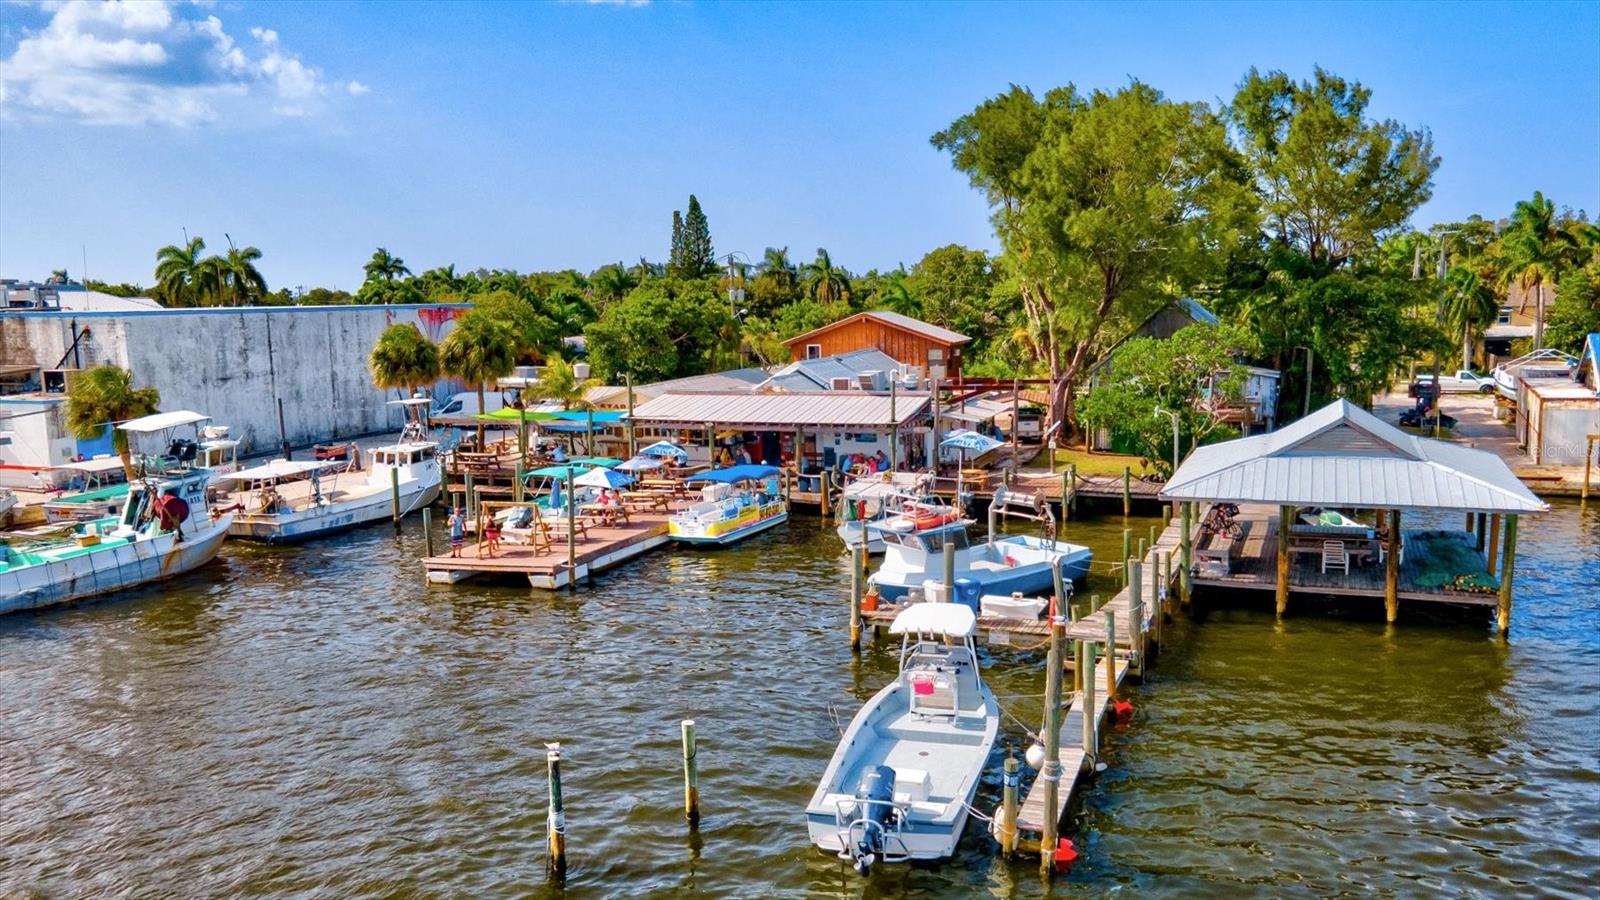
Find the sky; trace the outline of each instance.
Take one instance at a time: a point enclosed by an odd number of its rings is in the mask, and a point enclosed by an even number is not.
[[[591,270],[608,262],[666,258],[672,213],[694,192],[705,207],[717,251],[759,259],[765,246],[786,246],[798,262],[825,246],[850,271],[894,268],[946,243],[995,249],[986,204],[928,137],[1013,82],[1040,92],[1066,83],[1113,90],[1138,77],[1174,99],[1225,102],[1251,66],[1308,79],[1317,64],[1372,88],[1371,115],[1431,130],[1442,165],[1417,224],[1505,214],[1537,188],[1559,204],[1600,213],[1600,2],[1489,4],[996,4],[693,3],[658,2],[450,3],[0,3],[0,276],[41,279],[57,268],[102,280],[151,284],[155,249],[200,234],[212,249],[256,245],[269,286],[357,288],[374,247],[386,247],[417,273],[431,267]]]

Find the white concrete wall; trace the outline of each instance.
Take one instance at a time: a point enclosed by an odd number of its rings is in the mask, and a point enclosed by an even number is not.
[[[397,322],[413,322],[431,339],[442,340],[465,307],[338,306],[108,312],[0,314],[0,364],[29,364],[55,368],[64,355],[70,368],[71,325],[89,328],[90,336],[79,344],[79,360],[84,368],[107,362],[132,370],[136,384],[160,389],[163,410],[193,409],[211,416],[241,441],[240,454],[265,452],[279,446],[277,403],[281,398],[289,443],[300,445],[398,429],[403,419],[384,402],[395,397],[372,386],[366,359],[382,330]],[[440,391],[459,389],[446,383]]]

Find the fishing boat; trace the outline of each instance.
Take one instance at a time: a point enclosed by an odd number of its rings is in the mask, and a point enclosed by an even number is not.
[[[230,532],[240,538],[276,543],[299,541],[393,517],[395,506],[395,487],[398,483],[399,513],[402,517],[435,501],[443,488],[441,470],[433,442],[401,442],[367,450],[368,465],[362,471],[347,463],[310,460],[275,460],[224,476],[235,488],[219,507],[236,512]]]
[[[869,579],[881,598],[892,601],[900,600],[929,581],[944,583],[944,546],[954,545],[954,573],[958,585],[964,580],[973,584],[971,595],[962,600],[975,605],[980,595],[1039,594],[1051,592],[1057,568],[1066,583],[1086,578],[1093,557],[1089,547],[1032,535],[1011,535],[971,544],[968,539],[969,519],[950,519],[950,514],[928,511],[919,515],[901,514],[867,524],[868,532],[880,535],[886,544],[883,563]]]
[[[806,810],[810,840],[819,848],[850,861],[863,876],[877,862],[944,859],[952,855],[964,829],[976,789],[998,733],[1000,712],[996,699],[980,675],[974,643],[976,616],[968,606],[951,603],[918,603],[899,613],[889,630],[902,636],[898,677],[875,694],[852,718]]]
[[[212,473],[195,464],[198,448],[194,440],[172,440],[163,456],[140,458],[141,475],[127,489],[120,514],[61,526],[50,533],[36,533],[19,541],[6,541],[0,561],[0,613],[34,609],[113,592],[183,574],[211,560],[228,534],[231,515],[209,516],[205,494]],[[198,413],[181,411],[151,415],[117,425],[131,437],[169,434],[176,429],[208,420]]]
[[[932,476],[924,473],[884,472],[862,476],[847,483],[836,506],[836,532],[847,548],[852,551],[863,544],[869,554],[881,554],[886,550],[882,536],[868,529],[867,524],[905,513],[909,506],[919,504],[945,512],[952,512],[933,496],[931,490]]]
[[[89,521],[115,515],[124,508],[129,486],[126,480],[124,467],[119,457],[108,455],[64,464],[55,470],[68,473],[67,491],[40,504],[48,524]]]
[[[10,511],[18,505],[18,499],[14,493],[8,489],[0,488],[0,526],[8,521]]]
[[[672,516],[668,521],[669,535],[673,540],[687,543],[723,546],[737,542],[787,521],[789,513],[787,506],[777,487],[776,480],[780,470],[773,466],[748,464],[706,471],[689,477],[687,483],[702,483],[702,501]]]

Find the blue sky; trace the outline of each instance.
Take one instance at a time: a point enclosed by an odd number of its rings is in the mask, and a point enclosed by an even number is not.
[[[1559,203],[1600,213],[1600,3],[1407,5],[1257,4],[1112,5],[648,3],[338,4],[225,2],[171,7],[0,4],[0,275],[37,278],[60,266],[79,276],[85,247],[90,277],[150,283],[154,249],[189,232],[225,248],[224,234],[261,248],[270,285],[357,287],[371,249],[382,244],[418,271],[440,264],[550,270],[666,256],[671,213],[694,191],[706,209],[718,253],[787,245],[798,260],[824,245],[851,271],[907,265],[942,243],[994,247],[983,200],[928,142],[929,135],[1013,81],[1040,91],[1063,83],[1113,88],[1136,76],[1178,99],[1225,100],[1250,65],[1306,77],[1317,63],[1373,88],[1372,114],[1431,129],[1443,163],[1421,224],[1479,213],[1496,218],[1538,188]]]

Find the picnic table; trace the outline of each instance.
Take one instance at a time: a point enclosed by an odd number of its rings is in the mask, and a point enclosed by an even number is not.
[[[646,508],[657,511],[665,512],[670,511],[670,504],[671,498],[666,492],[631,491],[623,494],[623,501],[625,505],[639,508]]]
[[[628,510],[624,504],[616,503],[585,503],[578,508],[580,512],[593,518],[603,524],[614,525],[619,517],[625,523],[630,522]]]
[[[674,479],[641,479],[639,483],[643,491],[667,494],[673,497],[688,498],[688,490],[686,485],[682,480]]]

